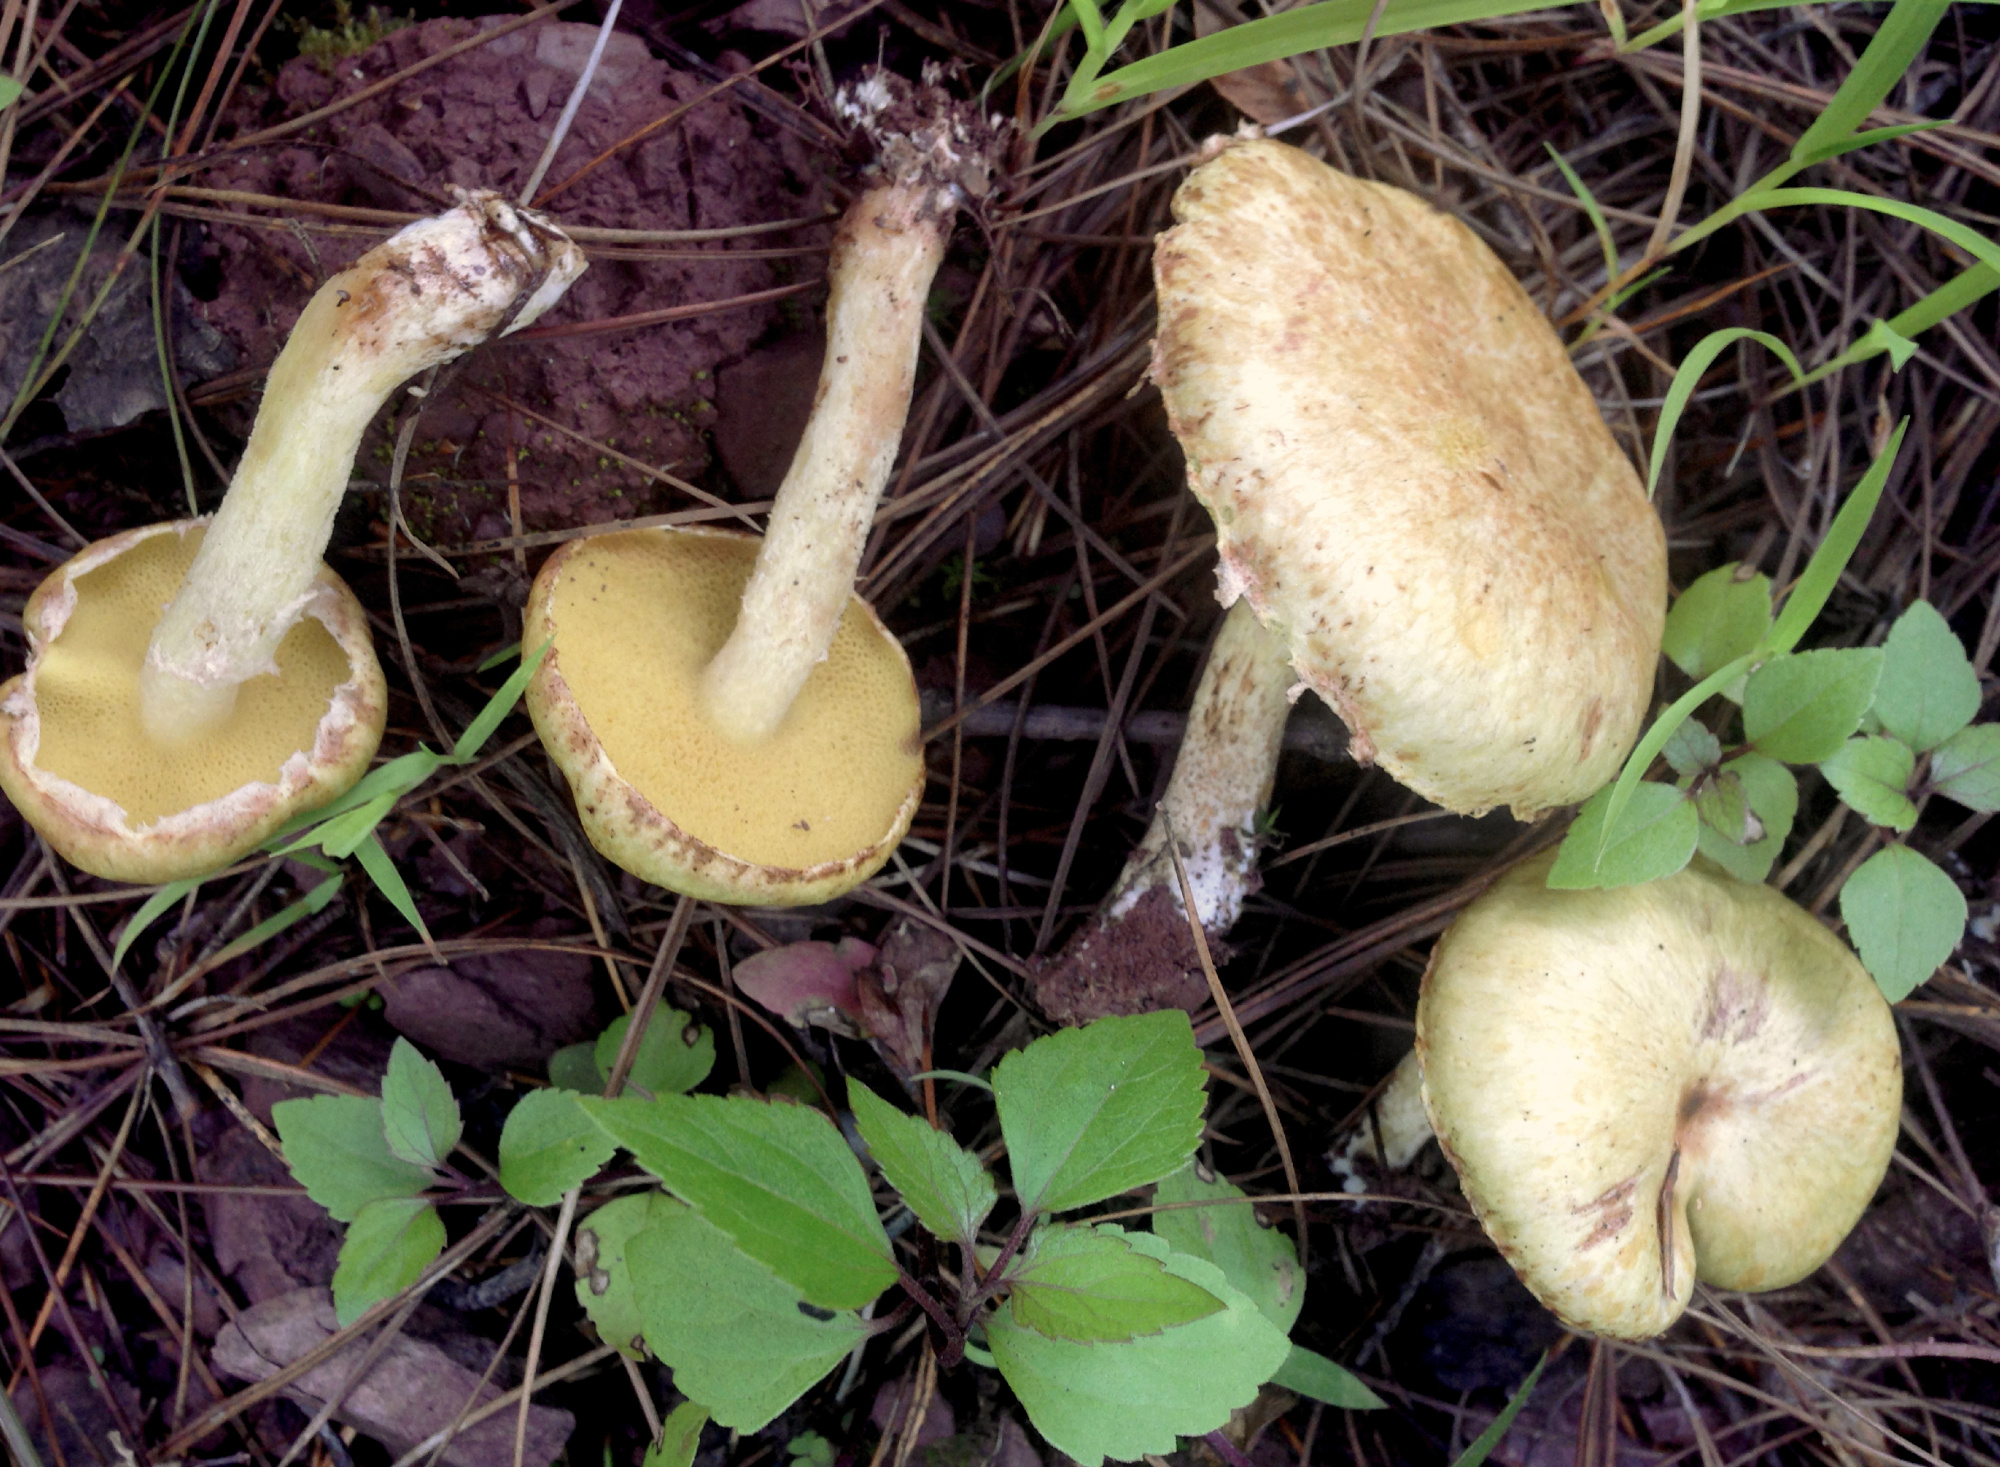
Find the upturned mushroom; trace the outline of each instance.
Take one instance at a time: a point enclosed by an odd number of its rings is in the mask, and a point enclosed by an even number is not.
[[[1486,1231],[1536,1297],[1571,1327],[1617,1338],[1641,1339],[1663,1332],[1686,1308],[1696,1278],[1722,1289],[1758,1291],[1788,1286],[1821,1266],[1855,1224],[1883,1176],[1899,1129],[1901,1060],[1891,1012],[1868,972],[1836,936],[1774,889],[1740,882],[1701,861],[1666,879],[1612,890],[1552,891],[1544,885],[1552,854],[1518,867],[1472,904],[1438,942],[1424,979],[1416,1026],[1424,1102],[1436,1133]]]
[[[1188,485],[1216,520],[1220,555],[1218,599],[1232,610],[1203,679],[1167,795],[1101,913],[1037,979],[1044,1007],[1071,1019],[1202,998],[1191,958],[1162,957],[1167,920],[1186,921],[1164,852],[1169,818],[1178,830],[1208,936],[1225,934],[1256,882],[1253,817],[1270,793],[1289,700],[1312,688],[1349,727],[1351,753],[1447,809],[1475,815],[1505,804],[1521,819],[1586,797],[1614,774],[1636,737],[1653,685],[1666,601],[1664,531],[1558,336],[1501,261],[1464,225],[1409,192],[1345,176],[1290,145],[1219,139],[1174,196],[1176,223],[1154,251],[1160,322],[1151,370],[1187,459]]]
[[[383,732],[387,695],[362,608],[322,559],[364,430],[389,395],[410,376],[539,317],[585,268],[568,237],[492,193],[470,192],[449,212],[409,226],[327,281],[311,299],[272,369],[251,437],[222,505],[212,518],[145,526],[90,545],[48,576],[23,612],[31,652],[25,671],[0,689],[0,787],[57,852],[91,874],[124,881],[164,881],[206,873],[250,851],[295,815],[333,799],[364,773]]]
[[[571,783],[582,824],[599,851],[644,880],[706,900],[775,906],[828,900],[879,870],[913,819],[925,783],[916,688],[904,650],[852,587],[908,411],[928,293],[961,202],[985,193],[993,130],[965,106],[947,101],[931,77],[918,89],[880,71],[839,99],[840,112],[875,142],[881,176],[843,215],[831,251],[826,351],[812,414],[760,540],[716,529],[623,531],[570,543],[544,564],[528,603],[526,641],[552,644],[528,692],[529,709],[548,749]]]

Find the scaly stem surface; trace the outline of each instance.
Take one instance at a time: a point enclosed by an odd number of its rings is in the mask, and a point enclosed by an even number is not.
[[[926,300],[949,234],[954,209],[942,189],[921,182],[872,188],[849,208],[839,227],[832,252],[826,350],[811,419],[775,500],[766,533],[731,636],[705,671],[704,688],[710,719],[732,737],[752,743],[776,731],[812,671],[825,657],[847,606],[876,507],[896,456],[913,386]]]
[[[479,193],[444,215],[414,223],[326,282],[310,301],[273,367],[245,455],[182,585],[154,631],[141,675],[141,716],[148,735],[167,742],[182,739],[229,716],[242,681],[276,670],[276,647],[304,613],[365,428],[391,393],[410,376],[460,355],[499,329],[525,325],[554,303],[585,266],[567,237],[489,194]]]

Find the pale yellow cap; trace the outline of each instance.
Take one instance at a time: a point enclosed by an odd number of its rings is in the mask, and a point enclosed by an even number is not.
[[[340,578],[322,566],[301,618],[278,646],[278,675],[256,675],[241,685],[233,712],[221,726],[179,744],[159,744],[144,734],[139,721],[139,675],[153,627],[178,589],[203,535],[202,521],[147,526],[96,542],[50,574],[29,600],[23,617],[31,648],[27,671],[0,687],[0,787],[56,851],[79,868],[108,879],[150,884],[206,874],[250,852],[294,816],[329,802],[365,774],[382,736],[387,691],[362,609]]]
[[[1548,855],[1517,868],[1472,904],[1439,941],[1425,977],[1416,1021],[1425,1108],[1485,1230],[1536,1296],[1571,1327],[1620,1338],[1646,1338],[1665,1330],[1684,1310],[1696,1278],[1720,1288],[1756,1291],[1788,1286],[1820,1266],[1851,1230],[1883,1177],[1898,1132],[1902,1091],[1899,1044],[1889,1009],[1873,980],[1841,940],[1771,887],[1742,883],[1701,861],[1669,878],[1613,890],[1547,890]]]
[[[1188,461],[1189,485],[1217,522],[1223,603],[1242,595],[1283,644],[1300,680],[1327,700],[1352,730],[1352,752],[1443,807],[1472,814],[1506,804],[1521,818],[1585,798],[1615,774],[1635,738],[1651,696],[1666,602],[1664,531],[1554,331],[1508,270],[1468,228],[1411,193],[1345,176],[1290,145],[1245,140],[1196,168],[1173,199],[1178,226],[1161,235],[1154,255],[1160,317],[1152,372]]]
[[[826,658],[814,669],[777,732],[760,743],[738,743],[719,734],[702,715],[701,673],[731,632],[760,542],[754,537],[712,529],[617,531],[572,542],[551,557],[534,583],[526,616],[524,647],[553,643],[526,694],[541,739],[571,783],[582,824],[597,848],[616,864],[648,881],[704,900],[749,905],[798,905],[828,900],[873,875],[908,830],[925,783],[917,693],[906,654],[864,600],[852,596]]]

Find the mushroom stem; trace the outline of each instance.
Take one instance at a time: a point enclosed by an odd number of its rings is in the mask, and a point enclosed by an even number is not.
[[[327,281],[311,299],[274,365],[244,457],[178,593],[152,634],[140,679],[141,721],[150,738],[183,741],[229,717],[240,683],[276,670],[274,653],[309,598],[364,431],[390,394],[410,376],[460,355],[498,331],[526,326],[556,301],[585,267],[580,253],[559,230],[485,191],[466,193],[459,207],[409,226]]]
[[[1269,801],[1291,702],[1288,691],[1298,682],[1282,643],[1261,626],[1246,599],[1239,598],[1225,614],[1197,688],[1169,783],[1144,837],[1131,855],[1105,906],[1106,922],[1118,922],[1155,886],[1165,885],[1180,905],[1179,887],[1166,854],[1169,826],[1180,847],[1204,931],[1218,935],[1231,929],[1256,882],[1257,816]]]
[[[824,660],[848,602],[879,499],[895,458],[910,403],[929,287],[942,259],[955,208],[950,192],[924,182],[877,186],[850,206],[837,231],[831,258],[827,343],[812,415],[782,484],[732,634],[703,674],[708,715],[730,738],[758,742],[776,731],[815,666]]]
[[[1367,1189],[1356,1162],[1365,1159],[1394,1172],[1407,1169],[1434,1133],[1422,1099],[1423,1075],[1420,1053],[1413,1049],[1404,1055],[1382,1090],[1341,1147],[1329,1156],[1330,1169],[1341,1178],[1343,1191],[1360,1192]]]

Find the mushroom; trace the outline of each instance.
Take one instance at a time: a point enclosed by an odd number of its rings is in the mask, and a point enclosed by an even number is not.
[[[1665,1330],[1686,1307],[1696,1278],[1720,1288],[1758,1292],[1794,1283],[1824,1263],[1858,1219],[1884,1174],[1898,1131],[1901,1100],[1900,1052],[1890,1010],[1868,972],[1836,936],[1772,888],[1743,883],[1700,860],[1665,880],[1610,890],[1547,890],[1553,852],[1516,868],[1467,908],[1438,943],[1424,978],[1416,1025],[1425,1105],[1436,1133],[1486,1231],[1535,1296],[1571,1327],[1618,1338],[1643,1339]]]
[[[382,733],[387,695],[361,606],[321,559],[364,431],[387,397],[410,375],[456,357],[496,332],[527,325],[557,300],[585,266],[568,237],[492,193],[471,192],[450,212],[412,224],[327,281],[310,300],[272,369],[250,441],[217,514],[129,531],[88,546],[46,578],[23,612],[31,652],[25,671],[0,690],[0,787],[56,851],[84,870],[106,878],[154,883],[207,873],[252,849],[293,817],[344,792],[366,769]]]
[[[905,652],[852,586],[908,412],[928,292],[961,201],[984,192],[992,130],[927,79],[921,90],[879,71],[839,99],[840,112],[874,139],[884,177],[845,212],[832,245],[826,351],[812,415],[776,499],[762,540],[713,529],[623,531],[570,543],[545,563],[529,598],[526,641],[552,643],[528,691],[529,708],[546,746],[571,783],[583,826],[601,853],[644,880],[705,900],[766,905],[817,903],[847,890],[879,869],[912,821],[925,783],[917,693]]]
[[[1292,147],[1264,140],[1219,140],[1174,196],[1175,225],[1154,251],[1160,322],[1151,369],[1188,462],[1188,485],[1216,519],[1220,555],[1218,599],[1232,610],[1198,692],[1169,792],[1103,910],[1036,979],[1045,1008],[1070,1020],[1203,999],[1190,940],[1166,930],[1186,920],[1164,851],[1166,819],[1179,830],[1208,936],[1225,934],[1256,882],[1253,814],[1270,792],[1288,700],[1308,686],[1327,700],[1350,729],[1350,751],[1446,809],[1475,815],[1506,804],[1521,818],[1585,798],[1614,774],[1636,737],[1652,691],[1666,602],[1664,531],[1559,338],[1501,261],[1468,228],[1409,192],[1348,177]],[[1228,789],[1227,814],[1192,792]]]

